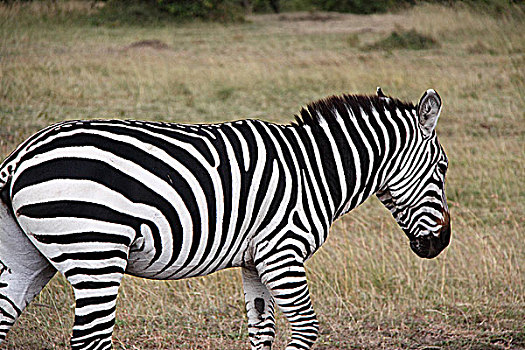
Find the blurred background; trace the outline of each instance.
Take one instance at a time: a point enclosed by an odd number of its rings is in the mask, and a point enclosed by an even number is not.
[[[425,90],[432,87],[440,93],[444,104],[437,132],[451,162],[447,178],[447,194],[451,211],[452,243],[436,260],[421,260],[409,250],[407,239],[375,197],[334,224],[327,244],[306,264],[313,301],[321,323],[321,336],[315,349],[525,349],[525,230],[525,9],[522,1],[492,0],[477,1],[353,0],[215,0],[1,1],[0,6],[0,160],[23,140],[46,125],[66,119],[119,118],[195,123],[254,118],[288,124],[304,104],[336,93],[373,94],[378,85],[388,95],[416,103]],[[125,277],[119,298],[114,342],[116,349],[249,349],[240,271],[233,269],[202,278],[165,282]],[[67,349],[72,325],[74,302],[71,289],[62,276],[56,276],[17,322],[1,349]],[[276,349],[283,349],[288,332],[284,318],[279,313]]]

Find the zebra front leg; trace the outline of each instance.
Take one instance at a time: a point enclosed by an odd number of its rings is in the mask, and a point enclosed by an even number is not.
[[[35,247],[20,228],[11,214],[7,206],[0,200],[0,344],[5,338],[7,333],[24,309],[44,287],[55,274],[56,270]]]
[[[319,330],[318,322],[310,299],[306,276],[302,258],[298,256],[294,250],[282,251],[269,254],[261,254],[255,258],[256,266],[262,281],[271,293],[275,301],[291,325],[291,340],[285,350],[307,350],[311,348],[317,339]]]
[[[258,274],[255,268],[242,268],[242,275],[245,299],[248,318],[248,331],[252,350],[270,350],[274,339],[275,333],[274,302],[272,297],[266,286],[262,283]]]

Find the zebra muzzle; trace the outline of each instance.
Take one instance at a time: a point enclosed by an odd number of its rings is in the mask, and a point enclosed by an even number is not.
[[[424,258],[430,259],[434,258],[440,254],[448,245],[450,241],[450,225],[445,225],[440,231],[439,235],[436,236],[431,234],[424,236],[418,237],[410,241],[410,247],[419,257]]]

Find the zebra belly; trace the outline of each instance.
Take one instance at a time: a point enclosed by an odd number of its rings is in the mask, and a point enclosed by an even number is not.
[[[134,276],[152,279],[170,279],[172,280],[207,275],[229,267],[236,267],[245,265],[243,252],[247,250],[247,242],[231,242],[238,248],[235,250],[225,250],[219,251],[215,254],[187,254],[187,249],[185,254],[180,253],[174,262],[167,262],[162,265],[150,263],[155,260],[156,250],[154,246],[154,240],[148,238],[151,233],[149,227],[143,225],[141,228],[141,234],[135,240],[130,250],[126,273]],[[164,246],[163,248],[166,252],[166,255],[172,255],[175,249],[182,253],[185,249],[181,247]],[[189,245],[192,241],[192,237],[185,236],[182,238],[183,244]],[[199,245],[205,246],[207,242],[201,241]]]

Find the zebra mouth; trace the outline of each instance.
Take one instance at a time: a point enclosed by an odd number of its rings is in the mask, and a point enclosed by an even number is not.
[[[410,246],[414,253],[421,258],[425,258],[429,259],[433,258],[439,254],[439,251],[436,250],[432,241],[432,239],[424,238],[419,238],[415,240],[410,241]]]
[[[440,254],[448,245],[450,240],[450,224],[441,229],[440,233],[436,236],[432,234],[427,235],[418,237],[410,241],[410,246],[414,253],[420,257],[430,259],[434,258]]]

